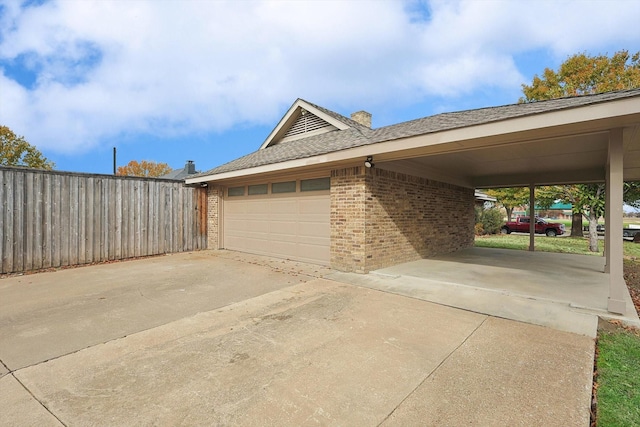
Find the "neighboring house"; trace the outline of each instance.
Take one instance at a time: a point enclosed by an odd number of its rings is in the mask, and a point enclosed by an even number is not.
[[[609,218],[618,222],[615,212],[618,199],[622,200],[622,180],[640,180],[640,89],[440,114],[376,129],[371,129],[371,114],[361,111],[346,117],[301,99],[296,100],[257,151],[206,172],[186,178],[187,185],[208,185],[209,249],[224,248],[322,264],[344,271],[365,272],[391,265],[469,247],[474,244],[474,188],[541,185],[583,182],[607,182],[611,199]],[[622,264],[609,260],[612,281],[620,289]],[[622,235],[618,249],[606,252],[610,258],[622,251]],[[614,295],[612,305],[618,304],[621,297]]]
[[[558,202],[553,204],[547,209],[543,209],[537,206],[535,210],[538,216],[547,218],[556,219],[572,219],[572,205],[567,203],[560,203]]]
[[[548,209],[544,209],[538,206],[535,207],[535,211],[536,215],[543,218],[558,219],[572,219],[572,205],[570,204],[557,202],[551,205]],[[528,208],[524,206],[520,206],[513,209],[512,216],[514,217],[519,216],[523,216],[528,215]]]
[[[497,199],[494,197],[490,196],[483,192],[478,190],[475,190],[474,196],[476,205],[483,207],[492,206],[496,203]]]
[[[159,177],[164,179],[183,180],[189,176],[197,173],[194,161],[188,160],[183,168],[179,169],[175,169],[168,173]]]

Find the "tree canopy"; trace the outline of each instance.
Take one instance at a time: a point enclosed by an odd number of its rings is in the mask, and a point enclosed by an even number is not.
[[[486,194],[496,198],[496,201],[505,208],[507,215],[507,220],[511,222],[512,213],[514,208],[519,206],[528,205],[529,203],[529,189],[525,187],[514,187],[512,188],[499,188],[486,190]]]
[[[172,168],[166,163],[159,163],[159,162],[143,160],[139,162],[135,160],[131,160],[127,165],[118,167],[116,175],[127,176],[152,177],[158,177],[166,174],[172,171]]]
[[[23,166],[33,168],[49,170],[53,169],[56,165],[44,157],[44,155],[35,147],[27,142],[23,136],[17,136],[8,126],[0,126],[0,165],[7,166]]]
[[[556,71],[546,68],[541,76],[535,75],[531,85],[522,84],[523,96],[518,100],[522,103],[553,99],[562,97],[575,96],[636,88],[640,87],[640,52],[631,55],[627,50],[621,50],[609,57],[605,55],[592,56],[585,53],[576,54],[567,58]]]
[[[603,55],[592,56],[585,53],[576,54],[567,58],[556,71],[546,68],[541,76],[535,75],[531,85],[522,84],[524,97],[520,97],[519,103],[525,103],[571,96],[576,96],[620,90],[640,88],[640,51],[630,55],[627,50],[621,50],[611,56]],[[604,214],[605,198],[605,184],[576,184],[576,185],[551,186],[543,191],[547,199],[555,197],[567,203],[571,203],[574,217],[572,223],[572,235],[581,231],[582,215],[589,220],[589,247],[591,251],[598,251],[597,221]],[[625,183],[624,192],[624,202],[635,207],[640,205],[640,189],[638,183]]]

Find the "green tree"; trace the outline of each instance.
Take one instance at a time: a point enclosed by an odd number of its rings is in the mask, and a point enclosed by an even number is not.
[[[558,200],[564,203],[570,204],[572,207],[572,217],[571,236],[575,237],[579,237],[583,236],[583,208],[577,198],[579,191],[579,187],[575,185],[557,185],[555,186],[549,186],[541,187],[538,194],[543,198]]]
[[[576,203],[572,210],[575,214],[581,210],[583,215],[589,220],[589,250],[592,252],[598,252],[599,246],[597,231],[597,223],[599,218],[605,214],[605,184],[580,184],[576,186],[573,194],[576,199]]]
[[[525,187],[514,187],[510,188],[499,188],[486,190],[486,194],[496,198],[497,202],[498,203],[503,206],[507,214],[507,220],[511,222],[512,213],[514,208],[520,206],[528,205],[529,201],[529,190]]]
[[[640,51],[630,55],[627,50],[622,50],[615,53],[610,57],[603,55],[590,56],[585,53],[576,54],[567,58],[556,71],[546,68],[541,76],[535,75],[531,85],[522,84],[523,95],[518,102],[524,103],[570,96],[577,96],[619,90],[631,89],[640,87]],[[589,249],[597,252],[598,246],[596,227],[598,219],[604,212],[604,184],[580,184],[569,186],[562,186],[562,200],[573,205],[572,235],[577,232],[578,223],[581,227],[583,214],[589,221]],[[629,200],[633,199],[630,187],[626,186],[625,191]],[[629,184],[634,188],[636,184]]]
[[[562,97],[575,96],[636,88],[640,87],[640,52],[630,55],[627,50],[621,50],[610,57],[603,55],[590,56],[585,53],[576,54],[567,58],[556,71],[546,67],[541,77],[535,74],[531,85],[522,84],[524,97],[519,98],[522,103],[553,99]]]
[[[33,168],[49,170],[54,168],[55,164],[44,157],[43,154],[32,145],[27,142],[23,136],[17,136],[11,129],[6,126],[0,126],[0,165],[7,166],[23,166]]]
[[[116,175],[147,177],[158,177],[171,172],[172,168],[166,163],[160,163],[152,161],[143,160],[139,162],[135,160],[131,160],[127,165],[118,167]]]
[[[589,250],[595,252],[599,251],[597,231],[597,222],[605,213],[605,194],[606,187],[604,183],[598,184],[585,184],[554,186],[548,191],[553,192],[555,191],[559,199],[566,203],[572,204],[573,217],[579,219],[579,227],[574,231],[575,220],[572,224],[572,236],[582,236],[582,217],[586,218],[589,223]],[[640,209],[640,183],[636,182],[626,182],[623,187],[623,202],[629,205]]]

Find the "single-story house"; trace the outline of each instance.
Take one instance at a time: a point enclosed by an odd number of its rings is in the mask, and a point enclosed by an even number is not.
[[[497,199],[479,190],[475,190],[475,194],[474,195],[476,203],[476,205],[481,206],[479,207],[484,207],[488,204],[490,206],[494,205],[497,201]]]
[[[159,177],[159,178],[166,179],[179,180],[183,180],[188,177],[197,173],[195,163],[191,160],[187,160],[187,161],[184,167],[180,169],[174,169],[170,172],[166,174]]]
[[[538,216],[554,219],[572,219],[572,205],[569,203],[563,203],[557,202],[553,204],[547,209],[544,209],[538,206],[537,205],[535,210]]]
[[[371,115],[363,111],[356,112],[349,118],[301,99],[296,100],[258,149],[251,154],[186,179],[187,185],[208,186],[208,244],[211,249],[224,248],[327,265],[339,270],[364,273],[387,266],[469,247],[474,244],[474,189],[593,182],[607,182],[607,272],[611,278],[609,310],[623,314],[626,309],[622,291],[626,292],[622,274],[622,180],[640,180],[640,89],[600,94],[439,114],[375,129],[371,129]]]
[[[568,203],[557,202],[546,208],[538,206],[535,207],[535,215],[543,218],[556,219],[572,219],[572,205]],[[528,215],[528,208],[524,206],[519,206],[512,211],[512,217],[519,216],[523,216]]]

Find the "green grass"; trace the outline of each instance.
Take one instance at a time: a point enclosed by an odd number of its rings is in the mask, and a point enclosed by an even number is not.
[[[537,235],[535,239],[535,250],[545,252],[568,253],[590,255],[598,255],[602,256],[604,248],[604,240],[599,240],[599,252],[595,253],[588,250],[588,239],[579,237],[549,237]],[[523,235],[510,235],[496,234],[498,235],[478,236],[475,239],[475,247],[503,248],[508,249],[528,250],[529,244],[529,236]],[[624,241],[624,257],[635,258],[640,258],[640,244]]]
[[[566,230],[571,230],[572,223],[572,219],[555,219],[543,218],[549,222],[553,222],[560,223],[565,225]],[[640,218],[625,217],[623,221],[623,228],[628,228],[630,224],[636,225],[640,224]],[[588,221],[583,221],[582,225],[584,229],[584,227],[588,227],[589,223]],[[599,221],[598,224],[605,225],[604,221]]]
[[[597,410],[597,425],[602,427],[629,426],[640,426],[640,337],[625,331],[616,332],[601,332],[598,340],[597,377],[598,390],[597,395],[598,399]]]

